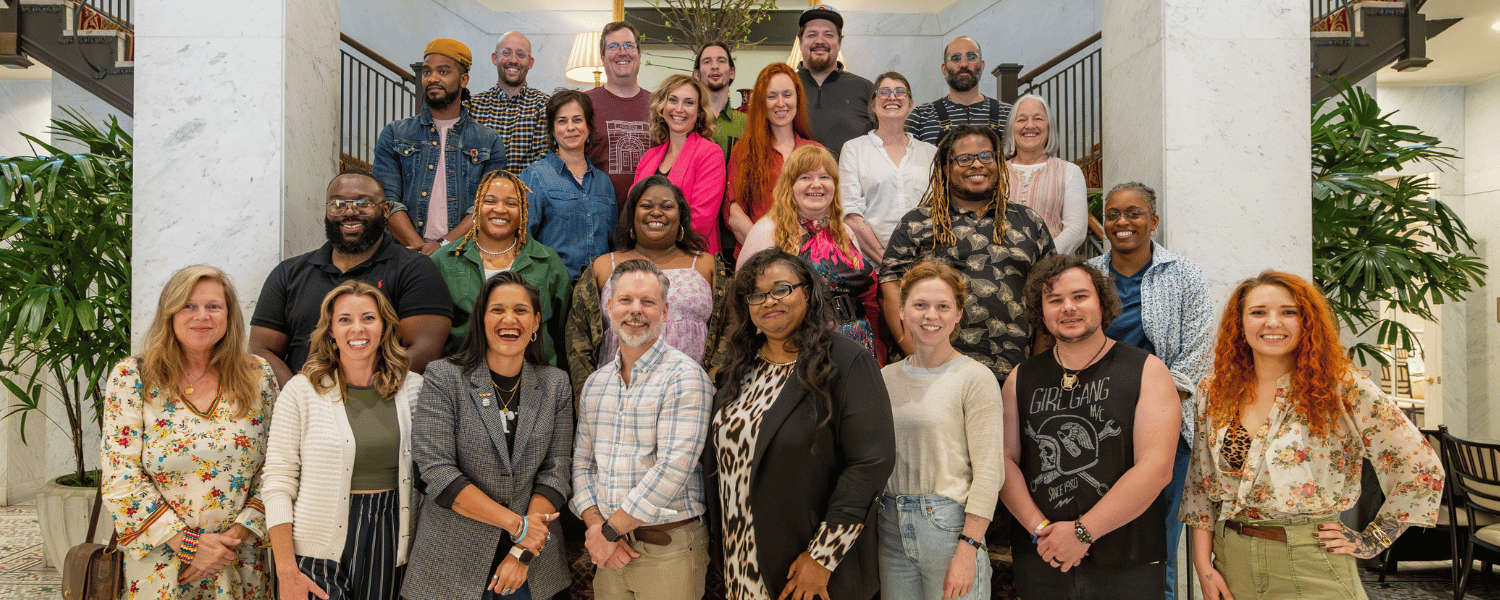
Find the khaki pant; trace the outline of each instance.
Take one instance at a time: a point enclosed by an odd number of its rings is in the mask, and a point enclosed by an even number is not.
[[[1251,525],[1285,527],[1287,543],[1246,536],[1225,528],[1223,523],[1216,524],[1213,548],[1215,554],[1214,566],[1223,576],[1235,600],[1327,600],[1340,599],[1367,600],[1358,574],[1355,558],[1351,555],[1333,554],[1321,548],[1314,534],[1319,523],[1336,522],[1337,515],[1324,517],[1254,521],[1238,517],[1234,520]]]
[[[596,571],[593,590],[596,600],[700,600],[703,595],[708,563],[708,532],[701,519],[690,524],[671,530],[672,543],[666,546],[646,544],[632,539],[629,546],[640,555],[621,569],[600,568]]]

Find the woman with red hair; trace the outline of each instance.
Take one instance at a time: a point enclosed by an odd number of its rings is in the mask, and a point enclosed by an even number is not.
[[[1194,529],[1194,563],[1205,598],[1273,599],[1278,598],[1366,598],[1356,570],[1355,558],[1371,558],[1383,550],[1410,525],[1431,526],[1436,520],[1444,475],[1438,458],[1416,428],[1377,386],[1353,367],[1338,340],[1339,334],[1325,299],[1315,286],[1293,274],[1268,271],[1241,283],[1230,298],[1219,328],[1212,373],[1200,382],[1197,406],[1199,420],[1180,518]],[[1362,532],[1339,523],[1339,512],[1352,508],[1360,493],[1362,458],[1371,460],[1387,498],[1375,520]]]
[[[781,173],[783,162],[797,148],[807,145],[821,145],[810,139],[805,95],[796,72],[785,63],[772,63],[760,72],[749,100],[747,118],[742,139],[732,147],[728,164],[728,186],[725,205],[725,219],[735,238],[737,246],[743,243],[752,225],[768,212],[772,204],[772,192]]]

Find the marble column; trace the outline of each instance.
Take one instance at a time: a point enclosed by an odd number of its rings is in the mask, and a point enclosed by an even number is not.
[[[1236,282],[1269,268],[1311,277],[1309,10],[1306,0],[1103,0],[1102,56],[1104,187],[1135,179],[1156,188],[1162,225],[1156,239],[1167,247],[1196,261],[1207,275],[1216,304],[1222,307]]]
[[[204,262],[224,269],[234,282],[247,319],[266,275],[282,258],[306,252],[320,243],[325,184],[336,173],[339,129],[339,5],[337,0],[253,0],[229,3],[182,0],[160,0],[136,6],[134,221],[132,338],[138,351],[155,312],[155,305],[165,281],[182,266]]]

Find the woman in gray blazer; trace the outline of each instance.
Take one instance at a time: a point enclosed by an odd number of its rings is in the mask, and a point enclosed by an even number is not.
[[[566,373],[541,363],[538,331],[542,326],[539,292],[520,275],[506,270],[486,280],[472,311],[467,339],[458,355],[430,364],[414,415],[412,451],[428,493],[408,565],[402,596],[411,600],[467,598],[545,599],[564,589],[569,581],[556,516],[570,492],[570,465],[573,435],[572,395]]]

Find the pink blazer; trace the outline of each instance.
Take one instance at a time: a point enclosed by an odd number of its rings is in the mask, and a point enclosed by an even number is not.
[[[719,229],[720,211],[725,191],[727,173],[722,149],[713,140],[707,140],[696,133],[690,133],[685,140],[684,146],[668,174],[668,178],[683,191],[692,214],[692,227],[695,232],[704,237],[710,253],[717,254],[720,250]],[[664,143],[647,150],[638,163],[633,185],[656,173],[668,150],[668,144]],[[635,218],[632,214],[621,218]]]

